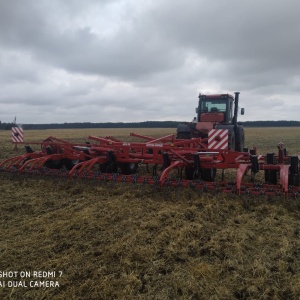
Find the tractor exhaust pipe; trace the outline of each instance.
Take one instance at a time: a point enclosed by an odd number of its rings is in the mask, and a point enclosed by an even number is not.
[[[233,124],[236,128],[237,124],[238,112],[239,96],[240,92],[236,92],[234,93],[235,95],[235,100],[234,103],[235,101],[234,111]]]

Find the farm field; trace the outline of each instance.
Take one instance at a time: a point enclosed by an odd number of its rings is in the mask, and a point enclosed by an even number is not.
[[[52,178],[19,177],[0,173],[0,299],[168,299],[300,299],[300,199],[269,198],[264,196],[237,197],[233,195],[206,193],[191,189],[160,189],[142,185],[100,183]],[[276,152],[278,143],[282,141],[290,154],[300,154],[300,128],[245,128],[246,144],[250,149],[254,144],[258,149],[258,153]],[[129,133],[133,132],[156,137],[174,133],[175,129],[71,129],[59,130],[25,131],[25,141],[40,141],[50,136],[83,143],[89,135],[103,136],[108,135],[130,140]],[[0,131],[0,160],[23,153],[20,145],[17,153],[12,147],[9,131]],[[47,281],[52,281],[55,287],[35,286]],[[35,276],[35,271],[48,272],[46,278]],[[3,277],[4,272],[15,272],[12,277]],[[7,287],[13,281],[20,286]]]

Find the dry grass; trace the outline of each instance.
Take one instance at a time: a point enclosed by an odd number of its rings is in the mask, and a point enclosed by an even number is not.
[[[277,151],[277,146],[281,141],[287,149],[290,155],[299,155],[300,141],[300,127],[295,127],[287,128],[289,127],[281,128],[277,128],[246,128],[245,131],[246,139],[246,143],[249,148],[255,145],[258,149],[261,154],[265,154],[268,152],[272,152]]]
[[[71,180],[62,181],[57,179],[8,176],[0,175],[0,243],[1,271],[28,270],[63,271],[59,288],[0,288],[0,298],[7,299],[288,299],[300,299],[300,238],[299,199],[238,198],[223,194],[208,194],[190,189],[174,190],[164,189],[158,190],[152,187],[95,183]],[[299,128],[283,129],[246,129],[247,142],[253,145],[255,140],[263,153],[276,150],[277,143],[283,140],[290,151],[297,153]],[[121,136],[132,131],[84,130],[52,131],[27,131],[29,140],[40,140],[50,135],[82,141],[89,135],[110,135]],[[8,132],[0,132],[1,144],[1,158],[15,154],[9,141]],[[135,132],[157,136],[172,133],[172,129],[155,131],[135,130]]]

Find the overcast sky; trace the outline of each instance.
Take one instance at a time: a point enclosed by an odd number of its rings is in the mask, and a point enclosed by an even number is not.
[[[190,121],[194,118],[199,93],[233,93],[240,90],[240,107],[245,107],[245,116],[241,116],[240,120],[300,120],[300,0],[294,0],[136,0],[0,0],[0,121],[11,123],[16,115],[19,124],[34,123],[96,122],[134,122],[156,120]]]

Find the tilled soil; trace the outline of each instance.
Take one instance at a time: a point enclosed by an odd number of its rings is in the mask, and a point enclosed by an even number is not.
[[[1,271],[29,271],[32,275],[34,271],[55,271],[55,277],[37,278],[0,278],[0,282],[6,282],[6,287],[0,287],[0,298],[9,299],[300,299],[300,237],[299,199],[290,199],[259,197],[240,198],[232,195],[207,193],[186,188],[172,190],[168,188],[160,189],[144,185],[100,183],[50,178],[18,177],[14,175],[0,174],[0,243]],[[30,281],[58,281],[59,287],[7,287],[8,282],[12,280],[30,285]]]

